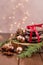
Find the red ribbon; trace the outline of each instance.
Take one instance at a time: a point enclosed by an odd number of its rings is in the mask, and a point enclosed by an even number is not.
[[[34,31],[38,40],[39,43],[40,41],[40,37],[38,31],[37,32],[36,27],[42,27],[43,24],[36,24],[38,25],[33,25],[27,26],[27,29],[30,29],[30,35],[29,42],[32,42],[32,35]]]

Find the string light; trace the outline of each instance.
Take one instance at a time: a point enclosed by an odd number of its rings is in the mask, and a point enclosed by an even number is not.
[[[11,34],[11,38],[13,36],[12,32]]]
[[[24,7],[23,3],[18,3],[15,8],[12,9],[14,10],[16,9],[20,6]]]
[[[21,20],[26,21],[26,19],[29,17],[25,16],[25,17]]]
[[[16,8],[18,8],[18,5],[16,5]]]
[[[25,20],[26,19],[29,17],[25,16]]]
[[[22,5],[22,3],[18,3],[18,6]]]
[[[10,19],[11,19],[10,15],[9,18]]]
[[[10,30],[9,28],[10,32],[12,32],[14,24],[15,26],[17,23],[17,27],[23,26],[21,25],[22,24],[20,23],[25,24],[25,22],[28,17],[29,16],[30,16],[29,12],[27,11],[25,11],[24,14],[23,20],[22,18],[21,21],[23,21],[19,23],[18,21],[18,25],[17,22],[15,22],[12,24],[10,24]],[[23,10],[24,10],[26,9],[23,7],[25,7],[24,4],[24,3],[19,2],[14,8],[13,6],[13,10],[14,10],[12,14],[15,14],[17,8],[22,7],[24,8]],[[12,19],[15,19],[15,16],[10,16],[7,18]],[[2,19],[5,20],[6,18],[7,17],[3,16]],[[24,2],[28,2],[30,0],[24,0]],[[14,2],[14,0],[11,0],[11,2]],[[3,31],[1,30],[0,30],[1,33]],[[32,24],[33,24],[33,23],[32,22]],[[11,35],[12,37],[12,34]]]
[[[27,2],[30,0],[25,0]]]
[[[34,25],[34,22],[32,22],[32,25]]]
[[[23,21],[19,23],[19,21],[17,27],[20,27],[22,22],[22,24],[25,24],[25,22],[28,17],[29,16],[30,16],[29,12],[27,10],[25,13],[24,11],[24,15],[25,15],[22,20]],[[19,2],[13,9],[14,10],[13,14],[15,14],[16,9],[19,8],[20,5],[23,9],[24,7],[23,3]],[[14,22],[14,24],[11,24],[10,29],[11,31],[13,27],[13,26],[17,24],[17,22]],[[15,16],[11,17],[8,18],[10,19],[12,18],[15,19]],[[28,2],[30,0],[25,0],[25,2]],[[10,0],[13,2],[15,0]]]
[[[26,14],[24,15],[30,16],[29,12],[27,11],[23,13]]]
[[[14,22],[15,26],[17,23],[18,22]]]

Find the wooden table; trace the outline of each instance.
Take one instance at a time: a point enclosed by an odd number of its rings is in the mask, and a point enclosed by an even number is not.
[[[42,53],[38,54],[40,53],[34,55],[30,58],[19,59],[17,56],[18,55],[11,56],[13,57],[8,57],[1,54],[0,55],[0,65],[43,65],[43,54]]]
[[[22,59],[18,58],[17,55],[15,55],[11,57],[6,57],[8,56],[2,55],[0,52],[0,65],[43,65],[43,53],[39,53],[35,54],[30,58],[26,58]],[[1,33],[0,36],[0,41],[3,41],[9,38],[10,36],[10,34],[6,34],[2,33],[4,34]],[[2,36],[2,37],[1,38],[1,36]]]

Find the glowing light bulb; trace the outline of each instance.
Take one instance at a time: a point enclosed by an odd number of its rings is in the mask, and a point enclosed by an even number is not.
[[[23,13],[26,14],[28,16],[30,16],[29,12],[27,11]]]
[[[29,17],[25,16],[25,20],[26,19]]]
[[[17,23],[18,22],[14,22],[15,26]]]
[[[24,7],[22,3],[18,3],[16,6],[17,9],[20,5],[21,6]]]
[[[20,6],[24,8],[24,7],[23,3],[18,3],[18,6]]]
[[[11,34],[11,38],[13,36],[12,32]]]
[[[9,18],[10,19],[11,19],[10,15]]]
[[[30,0],[25,0],[27,2]]]
[[[12,31],[11,27],[9,30]]]
[[[23,18],[23,21],[25,21],[25,18]]]
[[[0,34],[1,33],[4,31],[0,30]]]
[[[16,9],[17,8],[20,6],[16,5]]]
[[[24,22],[28,17],[26,15],[23,19]]]
[[[18,3],[18,6],[23,5],[20,3]]]
[[[34,25],[34,22],[32,22],[32,25]]]

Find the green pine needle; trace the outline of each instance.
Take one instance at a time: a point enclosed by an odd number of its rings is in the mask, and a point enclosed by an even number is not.
[[[18,57],[23,58],[27,57],[31,57],[33,53],[35,53],[40,50],[43,45],[43,42],[35,44],[32,45],[29,45],[22,53],[18,55]],[[4,44],[8,43],[10,41],[8,40],[3,43],[4,42],[1,43],[0,41],[0,47]],[[15,39],[15,41],[16,41],[16,40]]]
[[[42,47],[43,43],[42,41],[41,43],[28,46],[28,48],[19,55],[17,55],[21,58],[27,57],[31,57],[33,53],[37,53],[35,52],[40,51],[38,50]]]

